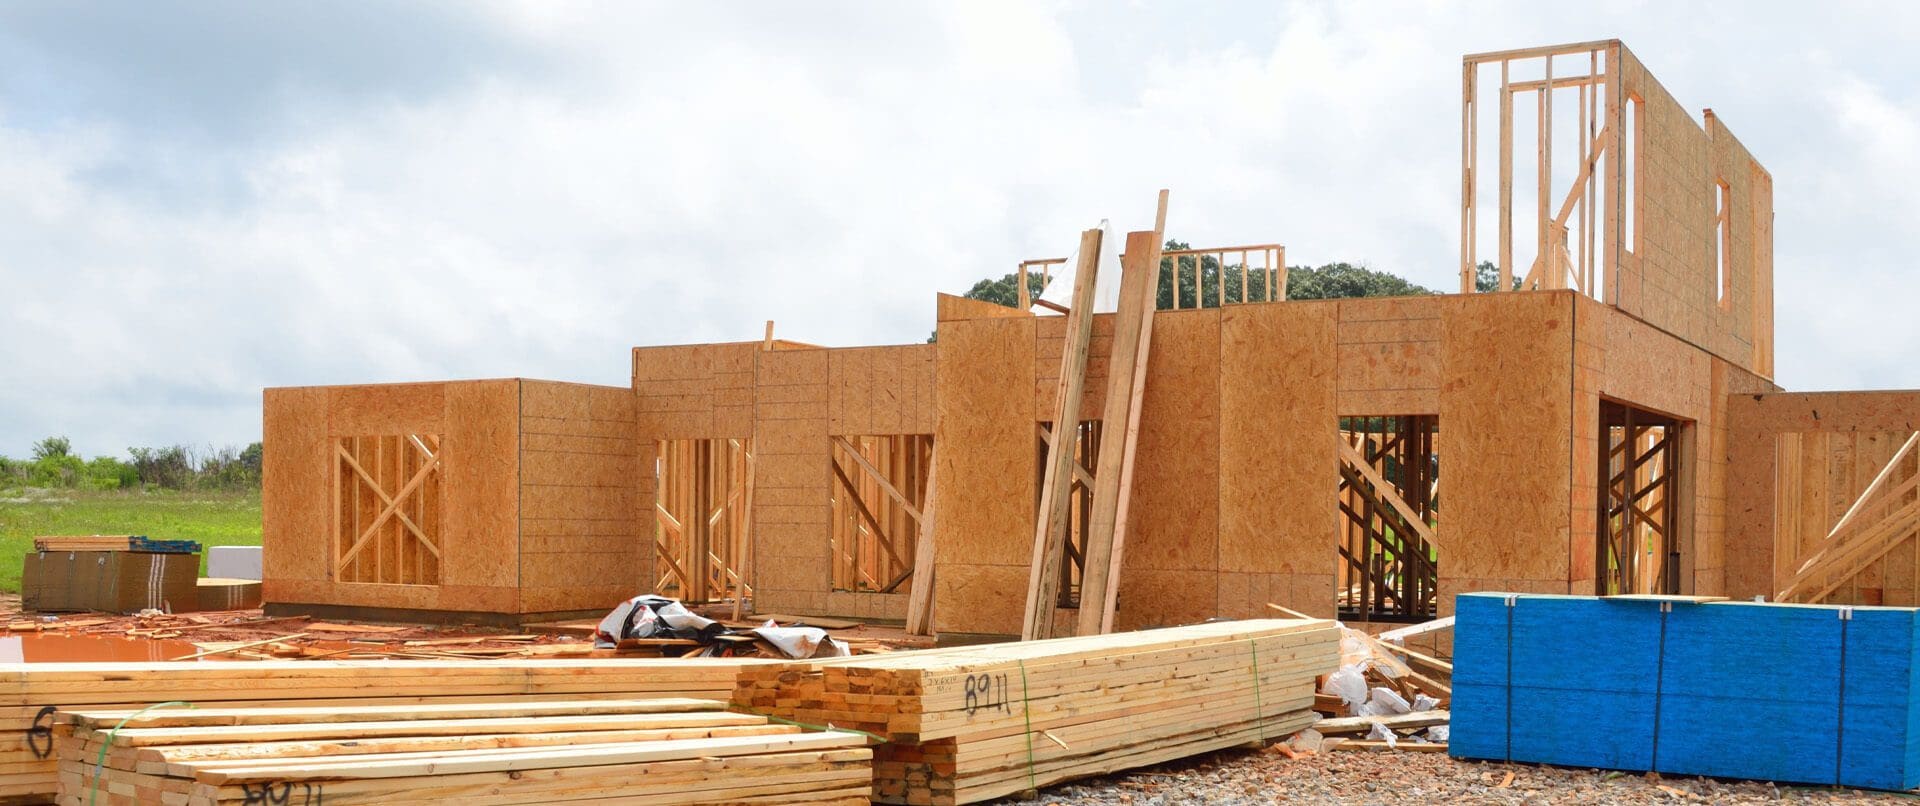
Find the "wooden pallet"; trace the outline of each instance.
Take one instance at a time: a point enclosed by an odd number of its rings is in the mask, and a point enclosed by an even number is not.
[[[532,659],[487,661],[224,661],[129,663],[50,663],[11,665],[0,671],[0,801],[45,802],[58,788],[51,730],[56,709],[135,709],[162,702],[185,701],[200,707],[421,705],[506,700],[524,702],[594,698],[686,697],[724,700],[734,686],[735,669],[760,661],[735,659]]]
[[[875,800],[883,803],[950,804],[978,802],[1071,779],[1132,768],[1265,739],[1277,739],[1313,723],[1314,679],[1337,665],[1337,631],[1332,622],[1317,620],[1263,620],[1215,623],[1168,629],[743,668],[733,701],[738,708],[803,723],[865,730],[889,740],[874,751]]]
[[[56,717],[55,742],[60,768],[59,804],[166,804],[170,806],[233,803],[428,803],[457,798],[463,803],[512,804],[567,800],[671,803],[764,802],[865,803],[872,787],[866,736],[844,732],[807,732],[757,716],[727,712],[721,701],[677,698],[451,705],[233,708],[62,712]]]

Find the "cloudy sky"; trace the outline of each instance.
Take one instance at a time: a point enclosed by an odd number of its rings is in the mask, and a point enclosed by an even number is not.
[[[122,453],[129,445],[244,443],[258,438],[261,387],[519,375],[625,386],[631,345],[754,339],[769,318],[786,338],[833,345],[920,341],[932,327],[934,291],[957,292],[1028,257],[1065,254],[1079,229],[1108,216],[1121,231],[1149,224],[1155,188],[1173,188],[1169,235],[1200,244],[1284,241],[1293,265],[1353,261],[1451,290],[1458,253],[1459,56],[1469,52],[1619,36],[1690,110],[1712,106],[1772,172],[1777,189],[1778,381],[1792,389],[1920,387],[1920,274],[1920,50],[1920,5],[1703,3],[1348,3],[553,3],[7,3],[0,14],[0,454],[20,456],[37,437],[65,433],[85,455]]]

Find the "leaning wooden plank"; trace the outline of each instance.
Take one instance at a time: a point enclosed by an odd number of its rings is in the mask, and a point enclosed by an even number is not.
[[[1060,378],[1056,388],[1052,422],[1054,437],[1048,448],[1033,546],[1022,633],[1023,639],[1051,638],[1070,514],[1072,470],[1075,462],[1082,394],[1093,321],[1092,304],[1102,239],[1101,229],[1088,229],[1082,234],[1071,307],[1066,315],[1066,342],[1062,350]]]
[[[907,633],[914,635],[931,635],[936,561],[934,536],[935,508],[935,486],[938,476],[937,447],[930,465],[925,492],[925,505],[919,521],[913,568],[913,582],[910,590],[906,622]]]
[[[1121,505],[1130,499],[1123,488],[1131,479],[1133,457],[1138,440],[1145,373],[1140,371],[1148,360],[1152,319],[1156,306],[1161,251],[1159,231],[1129,232],[1123,257],[1120,299],[1108,368],[1108,384],[1102,422],[1124,424],[1118,439],[1108,437],[1102,441],[1096,467],[1103,468],[1094,480],[1091,518],[1083,535],[1083,569],[1077,631],[1083,635],[1112,632],[1116,597],[1109,594],[1117,589],[1118,564],[1114,562],[1116,546],[1123,543],[1126,518]]]

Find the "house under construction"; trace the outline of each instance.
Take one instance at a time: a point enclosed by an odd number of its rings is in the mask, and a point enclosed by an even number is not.
[[[1463,69],[1460,293],[1413,297],[1288,301],[1283,250],[1275,243],[1162,252],[1162,227],[1125,236],[1118,312],[1095,314],[1077,301],[1062,315],[939,295],[935,343],[831,349],[777,339],[634,348],[628,389],[519,379],[270,389],[265,392],[265,597],[274,611],[520,622],[602,611],[636,592],[657,591],[691,601],[750,600],[758,612],[898,620],[948,636],[1081,633],[1269,614],[1268,605],[1355,622],[1418,622],[1451,613],[1454,595],[1481,590],[1552,593],[1676,593],[1920,605],[1920,453],[1915,449],[1920,392],[1785,393],[1773,383],[1773,179],[1711,109],[1694,118],[1618,40],[1466,56]],[[1089,232],[1070,276],[1090,291],[1101,234]],[[1069,276],[1061,261],[1037,260],[1019,268]]]

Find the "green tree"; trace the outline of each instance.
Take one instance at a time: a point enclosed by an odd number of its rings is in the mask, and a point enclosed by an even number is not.
[[[1475,292],[1484,293],[1491,292],[1497,289],[1499,274],[1498,267],[1490,261],[1481,261],[1476,265],[1475,278]],[[1517,276],[1511,279],[1511,290],[1519,290],[1524,279]]]
[[[1009,273],[997,280],[985,279],[979,281],[962,296],[966,298],[994,303],[1008,307],[1018,307],[1018,280],[1016,274]],[[1044,289],[1045,281],[1038,272],[1032,272],[1027,277],[1030,299],[1038,298]]]
[[[35,443],[32,449],[33,456],[36,461],[66,457],[71,454],[71,444],[69,439],[63,436],[55,436],[42,439]]]
[[[1393,274],[1341,262],[1313,268],[1304,267],[1290,268],[1287,291],[1287,299],[1321,299],[1431,295],[1435,292]]]

